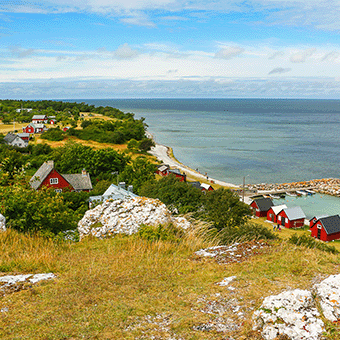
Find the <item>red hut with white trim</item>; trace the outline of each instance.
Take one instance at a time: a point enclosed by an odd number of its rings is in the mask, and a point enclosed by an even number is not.
[[[339,215],[332,215],[334,216],[323,217],[315,221],[315,222],[310,228],[312,237],[319,239],[323,241],[330,241],[340,239],[340,219]]]
[[[297,206],[295,207],[291,207],[281,210],[277,216],[277,223],[287,228],[300,228],[304,226],[304,221],[306,217],[306,216],[301,208],[302,207]]]

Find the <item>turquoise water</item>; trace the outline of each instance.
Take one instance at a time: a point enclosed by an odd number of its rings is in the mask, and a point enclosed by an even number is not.
[[[273,199],[274,205],[286,204],[287,207],[300,206],[304,212],[308,219],[310,219],[315,216],[330,215],[340,214],[340,198],[327,195],[314,194],[316,195],[307,196],[293,197],[287,196],[283,199]]]

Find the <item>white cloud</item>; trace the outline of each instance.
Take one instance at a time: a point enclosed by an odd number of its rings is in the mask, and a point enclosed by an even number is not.
[[[138,54],[139,54],[137,50],[134,50],[126,43],[118,47],[116,51],[114,51],[114,56],[120,59],[130,59],[138,56]]]
[[[148,27],[153,28],[151,27],[156,27],[156,24],[150,20],[148,16],[141,12],[132,12],[134,13],[130,13],[129,16],[123,17],[119,20],[122,22],[126,24],[133,25]]]
[[[336,51],[332,51],[330,52],[325,54],[321,59],[321,61],[334,61],[338,59],[339,59],[340,55],[340,53]]]
[[[217,52],[215,54],[215,58],[226,59],[231,59],[240,55],[245,51],[245,49],[241,47],[235,46],[230,46],[221,49]]]
[[[19,58],[23,58],[28,57],[36,53],[36,51],[35,50],[31,48],[25,49],[18,46],[11,46],[8,48],[12,55],[17,57]]]
[[[275,52],[268,57],[269,60],[273,60],[279,57],[280,57],[284,56],[284,52],[280,51],[277,51]]]
[[[316,49],[314,48],[309,48],[304,50],[291,54],[293,55],[290,56],[290,61],[294,63],[302,63],[306,62],[308,58],[312,56],[316,51]]]

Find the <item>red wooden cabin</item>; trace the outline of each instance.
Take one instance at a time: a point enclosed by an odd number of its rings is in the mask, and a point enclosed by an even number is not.
[[[267,213],[270,208],[275,205],[274,204],[273,201],[269,198],[265,198],[264,197],[260,198],[254,199],[250,205],[253,210],[255,216],[259,217],[263,217],[267,216]]]
[[[297,206],[298,207],[292,207],[281,210],[277,216],[277,223],[287,228],[299,228],[304,226],[304,221],[306,217],[304,213],[301,208]]]
[[[340,239],[340,219],[339,215],[332,215],[334,216],[323,217],[319,219],[316,220],[314,224],[310,226],[311,234],[312,237],[319,239],[323,241],[330,241],[338,239]]]
[[[267,220],[273,222],[273,223],[277,223],[277,215],[284,209],[288,207],[284,204],[283,205],[273,206],[268,210],[267,215]]]

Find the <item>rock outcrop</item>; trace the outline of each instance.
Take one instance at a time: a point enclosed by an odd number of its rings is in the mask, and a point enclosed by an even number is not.
[[[316,301],[320,302],[321,311],[326,319],[335,322],[340,321],[340,275],[332,275],[320,283],[313,286],[314,297],[311,291],[298,289],[291,291],[286,291],[280,294],[271,296],[265,298],[260,308],[254,314],[254,319],[255,323],[254,330],[260,330],[262,335],[265,340],[273,340],[280,336],[285,336],[293,340],[317,340],[322,338],[322,334],[325,329],[324,324],[316,307]]]
[[[2,231],[6,231],[6,221],[5,217],[1,214],[0,215],[0,232]]]
[[[87,211],[82,219],[78,223],[78,228],[80,239],[90,234],[99,238],[111,237],[119,233],[130,235],[137,232],[142,224],[157,226],[161,224],[175,223],[174,224],[185,229],[189,227],[190,223],[184,218],[175,218],[163,203],[159,200],[142,197],[137,197],[126,200],[108,200],[92,209]]]

